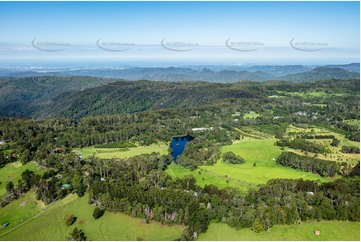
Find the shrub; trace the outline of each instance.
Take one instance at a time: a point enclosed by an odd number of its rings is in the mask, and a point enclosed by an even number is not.
[[[106,212],[98,207],[96,207],[93,212],[93,217],[96,219],[100,218],[104,213],[104,212]]]
[[[67,226],[71,226],[76,220],[77,218],[73,215],[69,215],[69,214],[64,217],[64,221]]]
[[[245,160],[241,157],[237,155],[236,156],[233,152],[229,151],[229,152],[224,153],[222,159],[223,157],[223,161],[227,163],[234,164],[240,164],[245,162]]]
[[[78,230],[78,228],[74,228],[74,229],[69,235],[66,239],[66,240],[71,241],[85,241],[86,239],[86,237],[83,231],[81,230],[83,229]]]

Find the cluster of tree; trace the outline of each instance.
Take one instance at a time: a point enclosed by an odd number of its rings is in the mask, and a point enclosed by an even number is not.
[[[231,151],[223,153],[222,158],[224,162],[232,164],[240,164],[245,162],[245,160],[240,156],[235,154]]]
[[[311,157],[304,156],[291,152],[283,152],[276,160],[276,162],[284,166],[291,167],[295,169],[301,170],[303,171],[316,173],[322,176],[328,177],[332,177],[337,174],[340,168],[340,165],[335,161],[324,160]]]
[[[24,194],[29,190],[29,188],[22,180],[18,180],[18,182],[16,186],[11,181],[6,184],[6,192],[4,195],[0,196],[0,207],[4,207],[5,206],[14,200],[17,199]]]
[[[304,134],[306,135],[301,135],[300,138],[307,139],[333,139],[336,137],[333,135],[314,135]]]
[[[36,198],[43,201],[45,204],[49,204],[55,201],[64,197],[72,191],[72,188],[70,187],[66,189],[62,189],[62,180],[57,178],[55,175],[48,179],[48,174],[43,177],[27,169],[22,174],[22,179],[28,189],[33,188],[36,194]]]
[[[360,162],[357,162],[359,163],[355,166],[353,168],[351,171],[351,173],[350,171],[348,175],[349,177],[353,177],[355,176],[360,177]]]
[[[69,214],[67,214],[64,218],[64,222],[67,226],[71,226],[77,219],[78,218],[73,215]]]
[[[93,212],[93,217],[96,219],[101,218],[99,217],[103,216],[104,212],[105,212],[104,210],[99,208],[100,207],[96,207]]]
[[[11,163],[17,161],[17,155],[15,153],[9,154],[6,155],[3,151],[0,150],[0,168],[4,166],[9,163]]]
[[[86,237],[85,234],[82,229],[74,228],[74,229],[66,238],[67,241],[86,241]]]
[[[330,151],[328,148],[322,145],[299,138],[296,138],[292,140],[287,139],[283,139],[276,141],[275,145],[283,147],[287,146],[291,148],[304,150],[305,151],[316,153],[329,153]]]
[[[204,136],[199,136],[192,140],[188,142],[182,154],[177,158],[177,162],[181,165],[188,168],[192,170],[196,169],[198,165],[211,165],[215,164],[220,157],[220,150],[218,145],[210,141]]]
[[[337,122],[335,125],[336,127],[341,129],[345,131],[346,135],[347,138],[353,141],[361,142],[360,141],[360,128],[357,126],[352,125],[342,122]],[[359,119],[359,116],[357,116],[357,119]]]
[[[334,147],[338,147],[340,143],[340,140],[339,140],[335,138],[334,137],[330,145]]]
[[[360,153],[360,149],[359,147],[351,146],[342,146],[342,153],[351,153],[358,154]]]
[[[297,180],[276,179],[270,181],[265,185],[260,187],[259,191],[250,192],[247,198],[257,204],[255,211],[254,219],[252,222],[252,227],[260,223],[265,231],[275,224],[292,224],[298,221],[321,220],[342,220],[359,221],[359,214],[360,210],[359,205],[359,178],[356,179],[340,179],[330,183],[321,183],[318,181],[305,181],[301,179]],[[259,221],[255,221],[258,217]]]

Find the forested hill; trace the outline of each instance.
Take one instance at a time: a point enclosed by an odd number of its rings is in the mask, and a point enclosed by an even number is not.
[[[334,80],[300,83],[281,81],[271,81],[263,83],[253,82],[242,82],[226,84],[201,82],[167,82],[145,81],[126,81],[119,79],[114,79],[87,77],[35,77],[33,78],[14,78],[0,79],[0,116],[37,117],[67,117],[77,119],[87,116],[97,115],[127,113],[142,112],[140,111],[173,108],[187,108],[226,102],[233,99],[244,100],[256,99],[271,102],[269,96],[280,95],[287,100],[293,100],[298,98],[292,92],[304,93],[318,91],[320,96],[310,97],[321,99],[317,102],[325,102],[327,98],[334,99],[332,95],[338,93],[342,96],[359,95],[359,79],[341,80]],[[332,87],[332,91],[328,90]]]
[[[69,77],[42,76],[44,77],[0,78],[0,116],[23,116],[28,117],[41,110],[45,107],[53,104],[52,99],[57,96],[65,92],[74,91],[80,91],[89,88],[96,87],[121,80],[119,79],[88,77],[75,76]]]
[[[223,100],[231,98],[262,98],[258,91],[252,90],[245,85],[239,84],[220,84],[201,82],[176,82],[132,81],[122,81],[111,84],[78,92],[64,93],[53,100],[53,106],[48,111],[50,114],[54,109],[59,115],[78,119],[85,116],[107,114],[130,113],[139,112],[147,110],[170,108],[181,108],[192,107],[210,104]]]

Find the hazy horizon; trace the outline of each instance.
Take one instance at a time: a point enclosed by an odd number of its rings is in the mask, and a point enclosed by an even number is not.
[[[359,2],[353,2],[79,2],[0,2],[0,24],[6,26],[0,36],[0,65],[96,65],[125,65],[140,66],[144,65],[161,66],[188,65],[278,65],[294,64],[309,65],[360,63],[360,44]]]

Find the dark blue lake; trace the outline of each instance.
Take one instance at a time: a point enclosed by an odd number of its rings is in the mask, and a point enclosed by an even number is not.
[[[190,141],[194,138],[192,136],[188,135],[187,136],[175,137],[172,138],[171,147],[173,151],[172,154],[173,159],[177,164],[176,160],[179,155],[181,155],[188,141]]]

